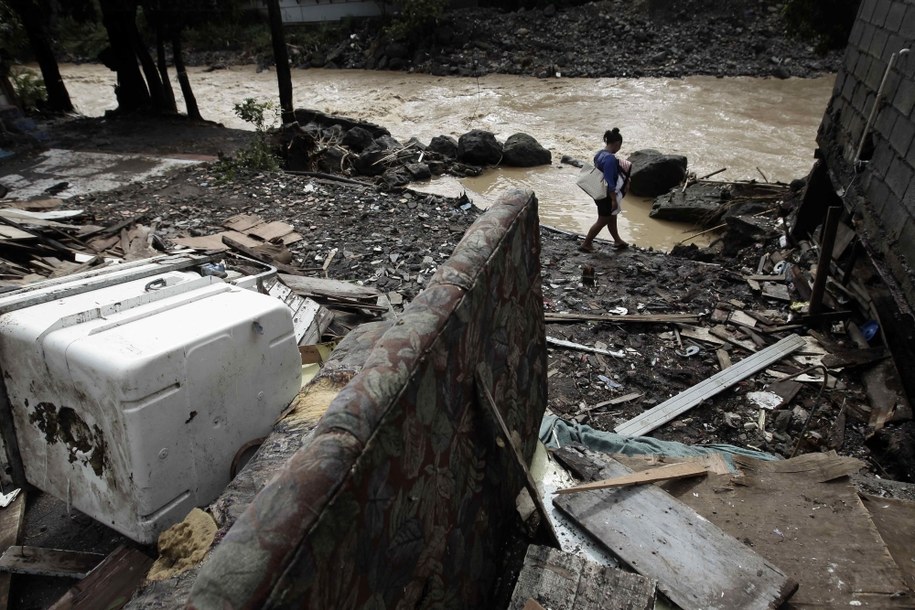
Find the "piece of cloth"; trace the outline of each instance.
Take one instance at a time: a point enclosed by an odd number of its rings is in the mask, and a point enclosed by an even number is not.
[[[782,459],[775,455],[727,444],[714,444],[695,446],[672,441],[664,441],[649,437],[632,437],[597,430],[587,425],[566,421],[553,414],[546,414],[541,422],[539,437],[546,447],[554,449],[574,443],[580,444],[592,450],[610,454],[639,455],[662,455],[674,457],[682,457],[706,455],[713,453],[720,453],[730,469],[737,471],[731,456],[741,455],[760,460],[771,461]]]
[[[603,172],[604,178],[607,185],[617,185],[619,174],[619,164],[616,156],[603,148],[594,155],[594,166]]]

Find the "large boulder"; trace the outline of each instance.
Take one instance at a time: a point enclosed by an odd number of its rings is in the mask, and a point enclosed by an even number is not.
[[[687,158],[681,155],[667,155],[651,148],[634,152],[628,159],[632,164],[630,192],[634,195],[644,197],[655,197],[664,194],[681,183],[686,178]]]
[[[502,164],[507,166],[522,167],[531,167],[551,164],[551,155],[550,151],[541,146],[537,140],[528,134],[516,133],[507,139],[503,147],[503,153]]]
[[[496,139],[493,133],[483,130],[473,130],[459,137],[458,146],[458,160],[465,163],[481,166],[496,165],[501,161],[503,153],[503,147]]]
[[[349,129],[342,137],[342,144],[347,147],[356,152],[361,152],[373,143],[373,136],[371,132],[363,127],[356,125]]]
[[[456,139],[450,136],[442,135],[433,137],[426,150],[440,154],[445,157],[454,159],[457,158],[458,152],[458,143]]]

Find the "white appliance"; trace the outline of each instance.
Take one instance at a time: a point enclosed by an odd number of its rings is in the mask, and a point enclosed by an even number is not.
[[[217,498],[229,481],[232,459],[245,444],[269,433],[276,418],[294,397],[300,386],[300,360],[289,309],[277,299],[164,262],[124,266],[36,286],[0,298],[0,360],[27,481],[140,543],[153,543],[161,531],[182,519],[194,506],[203,506]]]

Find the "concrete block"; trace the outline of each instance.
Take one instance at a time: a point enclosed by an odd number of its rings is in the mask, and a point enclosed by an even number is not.
[[[851,47],[855,47],[859,45],[865,24],[862,20],[856,20],[850,33],[849,37],[848,46]]]
[[[908,189],[910,183],[915,175],[915,170],[901,157],[895,157],[891,163],[886,175],[886,180],[887,184],[894,195],[901,200]]]
[[[870,88],[865,85],[861,85],[856,88],[855,93],[851,101],[852,106],[857,110],[863,114],[869,114],[875,94]]]
[[[860,45],[858,47],[862,54],[864,55],[870,54],[870,46],[877,29],[878,28],[871,24],[865,24],[862,34]]]
[[[893,2],[892,0],[879,0],[872,15],[871,22],[874,26],[882,27],[886,24],[886,20]]]
[[[875,136],[875,147],[873,156],[870,165],[872,171],[881,175],[886,181],[886,176],[893,161],[896,156],[894,152],[886,139],[879,136]]]
[[[853,100],[855,90],[858,85],[858,81],[854,77],[850,76],[846,72],[842,72],[845,79],[841,94],[842,98],[848,102]]]
[[[911,146],[913,139],[915,139],[915,124],[907,117],[899,113],[893,107],[883,109],[889,114],[891,112],[897,117],[892,131],[889,135],[889,139],[892,147],[900,157],[906,158]]]

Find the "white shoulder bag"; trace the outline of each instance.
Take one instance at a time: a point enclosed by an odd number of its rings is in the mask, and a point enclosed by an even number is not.
[[[602,172],[591,165],[586,163],[581,170],[575,183],[590,196],[596,200],[605,199],[608,195],[607,184],[604,179]]]

